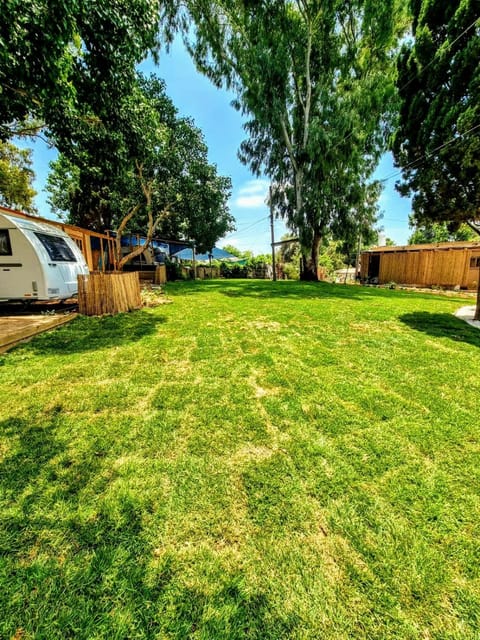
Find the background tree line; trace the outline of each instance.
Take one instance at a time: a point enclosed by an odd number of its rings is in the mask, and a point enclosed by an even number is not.
[[[157,231],[189,238],[203,250],[234,225],[226,206],[231,184],[207,163],[205,142],[191,121],[179,118],[159,79],[140,77],[135,68],[148,53],[153,56],[180,31],[198,69],[218,85],[235,91],[235,106],[247,117],[246,136],[238,155],[255,173],[267,175],[272,180],[272,205],[299,239],[302,277],[315,280],[322,244],[341,240],[350,255],[360,236],[367,243],[379,219],[378,198],[382,186],[371,178],[381,154],[391,148],[402,175],[398,190],[413,197],[412,223],[418,227],[417,238],[434,237],[442,225],[451,239],[463,223],[478,229],[480,184],[479,0],[386,0],[380,3],[369,0],[172,0],[117,0],[111,3],[34,0],[1,0],[2,15],[8,17],[0,27],[0,136],[4,150],[9,138],[41,130],[60,152],[49,180],[52,207],[73,221],[96,229],[118,227],[127,219],[129,229]],[[28,206],[32,196],[5,195],[3,200]]]

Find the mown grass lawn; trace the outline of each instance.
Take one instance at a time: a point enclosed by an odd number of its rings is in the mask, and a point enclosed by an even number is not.
[[[0,638],[11,638],[320,639],[472,639],[480,637],[480,332],[450,315],[469,301],[400,291],[289,282],[214,281],[168,285],[167,293],[174,303],[115,317],[80,319],[1,356],[0,378]]]

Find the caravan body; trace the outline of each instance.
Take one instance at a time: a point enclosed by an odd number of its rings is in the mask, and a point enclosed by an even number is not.
[[[40,300],[67,299],[78,293],[77,275],[89,273],[84,257],[74,241],[63,230],[44,223],[0,213],[0,300]]]

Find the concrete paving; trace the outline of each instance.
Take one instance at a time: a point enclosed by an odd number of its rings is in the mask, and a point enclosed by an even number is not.
[[[476,321],[473,319],[475,314],[476,306],[475,305],[471,306],[466,306],[462,307],[453,314],[459,319],[463,320],[472,326],[480,329],[480,321]]]

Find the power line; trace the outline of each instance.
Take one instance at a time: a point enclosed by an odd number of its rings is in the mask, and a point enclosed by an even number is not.
[[[398,171],[378,181],[383,183],[386,182],[392,178],[402,174],[406,169],[410,168],[414,165],[418,163],[423,164],[427,160],[434,154],[444,148],[455,142],[462,141],[464,137],[476,129],[480,128],[480,123],[463,133],[450,139],[450,140],[440,145],[429,152],[423,156],[412,161],[403,167]]]
[[[417,76],[421,75],[423,72],[433,64],[436,58],[436,54],[417,74],[409,80],[399,89],[399,93],[415,80]],[[467,27],[457,38],[445,47],[445,51],[447,51],[463,37],[469,30],[473,28],[480,19],[478,16],[472,24]],[[441,49],[441,47],[438,48]]]
[[[225,240],[229,239],[227,238],[235,237],[244,233],[253,227],[268,219],[271,216],[267,216],[260,219],[253,223],[249,226],[244,229],[240,230],[239,232],[235,232],[230,234],[223,239]]]
[[[427,69],[435,62],[436,58],[436,52],[431,60],[424,66],[411,78],[398,89],[398,95],[406,88],[416,79]],[[445,47],[445,51],[447,51],[463,37],[469,31],[473,28],[480,19],[478,16],[459,36]],[[332,150],[335,150],[339,146],[348,140],[355,132],[355,130],[353,130],[336,144],[334,146]],[[392,96],[389,101],[389,102],[395,99],[397,96]]]

